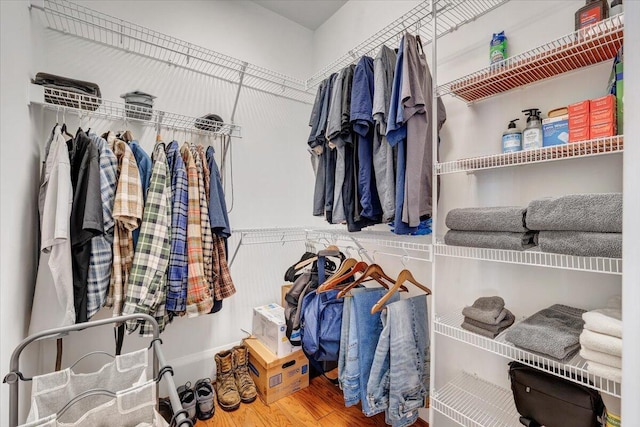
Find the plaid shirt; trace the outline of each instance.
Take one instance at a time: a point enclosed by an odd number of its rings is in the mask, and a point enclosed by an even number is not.
[[[123,314],[143,313],[153,315],[156,319],[162,333],[167,323],[166,302],[167,272],[169,261],[171,240],[171,179],[163,142],[157,142],[154,148],[153,157],[153,167],[146,201],[141,229],[126,292],[126,299],[123,310]],[[133,333],[140,325],[140,335],[149,337],[152,333],[151,325],[146,322],[137,320],[128,320],[126,324],[128,333]]]
[[[204,272],[211,291],[211,295],[213,295],[215,277],[215,273],[213,267],[214,245],[209,218],[208,206],[205,189],[205,174],[202,159],[195,145],[191,143],[189,146],[194,157],[196,164],[198,175],[199,201],[200,205],[201,222],[202,242],[204,262]]]
[[[100,176],[101,197],[103,214],[104,234],[92,238],[87,287],[87,318],[90,318],[98,312],[105,302],[110,285],[113,251],[114,220],[112,213],[116,191],[118,167],[118,159],[108,146],[106,141],[94,133],[90,133],[89,138],[97,145],[99,152]]]
[[[166,305],[170,314],[183,314],[186,310],[188,270],[187,245],[188,192],[188,183],[187,174],[183,160],[179,152],[178,142],[174,141],[167,146],[167,159],[171,175],[172,209],[171,232],[171,244],[168,273],[168,287]]]
[[[113,216],[115,223],[113,243],[113,269],[111,274],[109,291],[106,306],[113,308],[113,317],[121,316],[125,290],[125,285],[128,281],[134,255],[134,249],[132,231],[140,225],[144,206],[141,183],[136,161],[132,151],[125,142],[110,136],[108,139],[109,145],[118,160],[118,179],[113,209]]]
[[[216,300],[221,300],[229,297],[235,294],[236,290],[232,280],[226,257],[224,239],[214,234],[214,255],[213,259],[214,269],[214,294]]]
[[[200,207],[200,190],[196,162],[188,143],[184,143],[180,150],[184,162],[186,166],[188,182],[188,215],[187,234],[188,268],[187,316],[194,317],[203,314],[208,314],[213,306],[213,302],[209,283],[205,276],[202,234],[202,221]]]
[[[208,167],[208,163],[205,150],[202,145],[198,145],[196,148],[199,156],[201,160],[203,167],[204,184],[207,203],[209,202],[210,184],[210,171]]]

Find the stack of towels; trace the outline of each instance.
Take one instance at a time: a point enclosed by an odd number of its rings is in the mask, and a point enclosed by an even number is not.
[[[525,224],[526,208],[520,207],[490,207],[486,208],[460,208],[449,211],[445,220],[446,226],[450,229],[443,238],[447,245],[510,250],[524,250],[534,246],[534,235]]]
[[[541,251],[579,256],[621,258],[622,252],[622,193],[601,193],[599,194],[578,194],[532,201],[527,208],[526,224],[529,229],[540,231],[536,239]]]
[[[492,339],[494,338],[513,324],[515,320],[514,316],[505,306],[504,300],[498,296],[482,297],[477,299],[472,306],[468,306],[463,309],[464,321],[461,326],[464,329],[487,337]]]
[[[620,382],[622,378],[621,372],[622,362],[622,324],[621,299],[617,297],[609,301],[607,308],[593,310],[583,314],[584,323],[584,330],[580,336],[581,349],[579,354],[588,362],[587,370],[594,375]]]
[[[580,336],[582,332],[584,323],[582,316],[585,310],[557,304],[538,312],[506,331],[505,339],[520,348],[566,363],[573,358],[580,348]]]

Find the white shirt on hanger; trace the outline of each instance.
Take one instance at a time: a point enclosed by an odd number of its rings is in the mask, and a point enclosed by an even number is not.
[[[29,334],[52,328],[70,325],[75,323],[70,231],[70,217],[73,199],[73,192],[71,180],[71,166],[66,142],[58,125],[55,129],[47,156],[39,194],[39,205],[41,232],[41,250],[30,324]]]

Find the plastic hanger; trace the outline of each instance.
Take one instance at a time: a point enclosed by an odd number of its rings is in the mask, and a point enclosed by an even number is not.
[[[374,314],[382,309],[393,294],[402,288],[402,284],[406,282],[412,283],[412,284],[426,292],[427,295],[431,295],[431,290],[417,281],[409,270],[403,269],[399,274],[393,287],[388,290],[377,303],[373,306],[371,310],[371,314]]]
[[[298,270],[318,260],[318,256],[314,256],[314,257],[301,261],[294,266],[294,270]],[[339,253],[339,249],[337,246],[333,245],[329,245],[323,250],[328,251],[335,251]],[[330,255],[324,255],[327,256],[332,256]]]

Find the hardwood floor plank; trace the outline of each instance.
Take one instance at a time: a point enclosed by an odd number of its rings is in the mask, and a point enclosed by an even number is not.
[[[293,425],[297,426],[312,427],[319,427],[320,425],[315,416],[311,413],[296,399],[291,396],[281,399],[273,404],[279,408],[287,417]]]
[[[316,379],[312,380],[314,385],[301,390],[279,401],[286,400],[290,400],[294,401],[296,405],[300,405],[306,409],[316,421],[321,418],[334,411],[336,407],[333,401],[327,399],[327,396],[320,394],[318,389],[315,385]],[[331,394],[335,393],[333,390]]]

